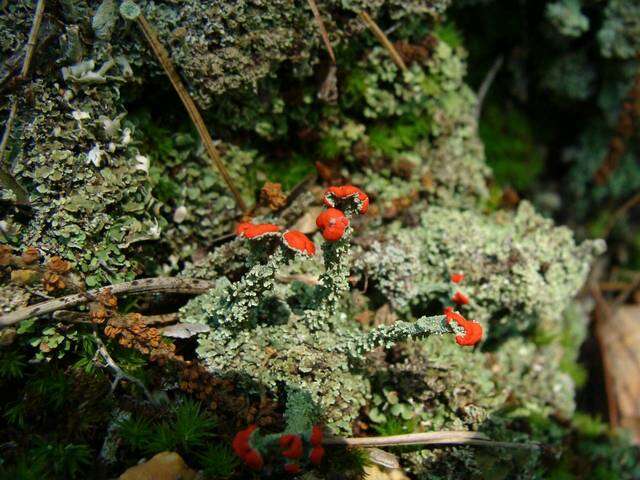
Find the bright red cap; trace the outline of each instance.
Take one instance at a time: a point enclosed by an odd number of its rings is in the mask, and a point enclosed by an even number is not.
[[[257,427],[252,424],[247,427],[247,428],[236,433],[232,443],[232,447],[235,452],[239,457],[243,458],[246,454],[251,448],[249,444],[249,440],[252,433]]]
[[[449,323],[453,320],[461,327],[464,329],[465,333],[462,335],[455,335],[456,342],[461,346],[472,346],[478,343],[482,339],[483,331],[481,324],[476,322],[465,319],[462,315],[454,311],[450,306],[445,310],[445,314]]]
[[[309,460],[315,465],[319,465],[320,464],[325,453],[325,451],[323,447],[319,446],[315,446],[311,451],[309,456]]]
[[[469,303],[469,298],[461,292],[459,291],[455,291],[457,292],[453,295],[452,300],[453,302],[459,305],[465,305]]]
[[[453,273],[450,278],[453,283],[457,284],[463,281],[464,279],[464,274],[462,273]]]
[[[249,239],[257,239],[267,235],[271,235],[275,234],[279,232],[281,228],[279,226],[272,224],[254,224],[246,222],[238,225],[236,229],[236,234],[241,237]]]
[[[314,446],[321,446],[322,444],[323,436],[323,432],[322,427],[318,425],[314,425],[312,428],[310,439],[310,443]]]
[[[251,449],[244,457],[243,459],[246,465],[253,470],[260,470],[264,465],[264,461],[261,454],[255,449]]]
[[[303,453],[303,445],[301,437],[298,435],[289,434],[285,434],[280,436],[279,443],[282,450],[282,455],[287,458],[294,459],[300,458]]]
[[[342,211],[334,208],[329,208],[321,213],[316,220],[316,224],[322,231],[323,236],[327,241],[334,242],[342,238],[346,229],[349,225],[349,220]]]
[[[455,338],[457,343],[461,346],[473,346],[479,342],[482,338],[483,333],[483,329],[480,323],[475,322],[466,320],[461,326],[465,329],[465,335],[457,335]]]
[[[296,474],[300,472],[301,470],[299,464],[295,463],[287,463],[284,465],[284,469],[287,473],[292,474]]]
[[[256,470],[260,470],[264,464],[262,457],[258,450],[252,448],[249,443],[252,432],[257,429],[256,425],[251,425],[245,429],[238,432],[235,436],[232,443],[232,447],[234,451],[245,463],[250,468]]]
[[[300,253],[311,256],[314,255],[316,250],[315,245],[309,238],[300,231],[291,230],[283,233],[283,240],[286,246],[291,249]]]
[[[325,193],[323,201],[326,206],[335,208],[337,200],[345,200],[353,197],[357,203],[359,214],[365,214],[369,206],[369,198],[363,191],[356,187],[351,185],[347,185],[345,186],[336,186],[328,188]]]

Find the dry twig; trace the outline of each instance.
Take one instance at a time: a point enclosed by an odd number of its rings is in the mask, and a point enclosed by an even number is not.
[[[389,53],[395,64],[403,71],[407,71],[407,67],[402,58],[388,38],[369,14],[365,11],[359,12],[359,16],[380,42]]]
[[[308,3],[313,13],[314,17],[319,29],[324,43],[327,49],[333,63],[335,64],[336,60],[332,46],[329,39],[328,34],[316,3],[315,0],[308,0]]]
[[[26,46],[25,56],[23,60],[20,76],[23,79],[27,77],[37,40],[37,38],[44,12],[45,4],[45,0],[38,0],[34,14],[34,18]],[[25,204],[29,204],[28,194],[9,172],[2,167],[0,167],[0,182],[14,192],[19,203]],[[14,99],[10,108],[8,117],[3,135],[0,141],[0,166],[4,164],[4,155],[11,133],[17,112],[17,99]]]
[[[61,309],[67,309],[87,303],[109,288],[111,294],[115,295],[141,293],[157,293],[164,292],[190,294],[200,294],[205,292],[213,286],[213,282],[197,279],[173,277],[156,277],[137,280],[109,286],[83,293],[71,295],[32,305],[0,316],[0,328],[12,325],[29,318],[45,315]]]
[[[339,445],[365,447],[400,446],[401,445],[470,445],[527,449],[537,449],[541,445],[534,443],[527,444],[521,443],[492,441],[483,434],[478,432],[458,431],[441,431],[437,432],[425,432],[390,436],[370,437],[327,437],[322,443],[326,445]]]
[[[139,14],[137,17],[137,21],[146,39],[155,55],[165,71],[195,126],[207,153],[222,176],[224,181],[234,197],[237,205],[243,213],[247,213],[247,207],[238,190],[234,184],[227,170],[213,141],[198,109],[179,76],[171,61],[168,53],[161,43],[152,27],[143,15]]]
[[[94,359],[95,361],[99,355],[104,360],[105,366],[113,372],[115,376],[111,384],[111,392],[113,393],[121,380],[126,380],[135,384],[142,390],[147,400],[153,402],[153,397],[149,391],[141,380],[124,372],[120,366],[115,362],[109,353],[104,343],[98,335],[94,331],[94,336],[97,346],[96,355]]]

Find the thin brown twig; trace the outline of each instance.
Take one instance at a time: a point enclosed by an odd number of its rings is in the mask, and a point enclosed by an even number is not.
[[[126,380],[138,386],[143,392],[146,398],[151,402],[153,402],[153,397],[147,388],[141,380],[124,372],[120,366],[116,363],[108,351],[104,343],[98,335],[94,331],[94,337],[97,347],[95,360],[98,356],[102,357],[106,367],[110,369],[115,375],[111,385],[111,392],[113,393],[121,380]]]
[[[17,112],[18,99],[14,99],[11,105],[5,128],[0,144],[0,182],[14,192],[19,203],[24,204],[29,204],[28,194],[24,188],[17,182],[10,172],[2,167],[4,160],[4,155],[11,133]],[[40,28],[44,12],[45,4],[45,0],[38,0],[35,10],[33,21],[26,45],[26,49],[20,73],[21,78],[25,79],[28,74],[37,40],[38,33]]]
[[[27,76],[35,48],[38,34],[44,13],[45,4],[45,0],[38,0],[38,1],[34,15],[34,20],[29,35],[26,48],[26,52],[21,71],[21,75],[23,78]]]
[[[403,71],[407,71],[407,67],[402,58],[388,38],[369,14],[365,11],[360,11],[359,16],[380,42],[389,53],[395,64]]]
[[[613,302],[613,307],[614,309],[626,302],[629,297],[640,285],[640,273],[636,273],[633,279],[616,297]]]
[[[612,214],[610,218],[605,227],[603,235],[604,238],[608,237],[614,227],[626,214],[629,210],[640,203],[640,192],[637,193],[629,199]]]
[[[96,298],[99,294],[108,290],[114,295],[142,293],[157,293],[164,292],[188,294],[201,294],[212,288],[213,283],[206,280],[175,277],[156,277],[137,280],[109,286],[83,293],[74,294],[25,307],[4,315],[0,316],[0,328],[9,326],[32,317],[36,317],[48,314],[58,310],[70,308],[88,303],[92,298]]]
[[[321,36],[326,47],[329,55],[333,63],[336,64],[336,60],[334,52],[328,36],[328,34],[323,21],[315,0],[308,0],[308,3],[312,11],[317,25],[320,31]]]
[[[339,445],[365,447],[374,447],[408,445],[470,445],[500,447],[508,448],[537,449],[541,445],[534,443],[526,443],[503,442],[490,440],[483,434],[478,432],[458,431],[441,431],[437,432],[427,432],[388,436],[372,437],[328,437],[324,439],[323,444],[328,445]]]
[[[198,109],[183,83],[170,58],[168,53],[158,38],[153,28],[143,15],[140,13],[137,17],[137,21],[146,39],[179,96],[183,104],[196,128],[207,153],[222,176],[224,181],[234,197],[237,205],[244,214],[248,209],[238,190],[234,184],[223,162]]]

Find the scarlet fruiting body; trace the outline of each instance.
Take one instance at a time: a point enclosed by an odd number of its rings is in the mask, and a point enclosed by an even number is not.
[[[453,295],[452,300],[453,302],[459,305],[465,305],[469,303],[469,298],[461,292],[459,291],[455,291],[457,292]]]
[[[450,278],[453,283],[457,284],[463,281],[464,279],[464,274],[462,273],[453,273]]]
[[[320,446],[315,446],[311,451],[309,455],[309,460],[315,465],[319,465],[321,462],[325,452],[324,448]]]
[[[349,220],[342,211],[334,208],[329,208],[321,213],[316,220],[316,224],[321,230],[324,239],[330,242],[334,242],[342,238],[349,224]]]
[[[279,226],[272,224],[254,224],[246,222],[238,225],[236,229],[236,234],[241,237],[249,239],[255,239],[260,238],[264,236],[277,234],[281,229]]]
[[[295,463],[287,463],[284,465],[284,469],[287,473],[292,474],[296,474],[300,472],[301,470],[299,464]]]
[[[317,446],[321,446],[322,444],[323,435],[323,431],[321,427],[317,425],[312,426],[312,430],[310,438],[310,442],[314,447]]]
[[[301,457],[303,453],[303,445],[301,437],[298,435],[289,434],[285,434],[280,437],[279,442],[280,446],[282,450],[282,455],[287,458],[292,459],[296,459]]]
[[[464,329],[465,333],[462,335],[455,335],[456,343],[461,346],[473,346],[479,342],[482,339],[483,331],[481,324],[466,319],[460,314],[454,311],[450,306],[445,309],[445,314],[449,323],[453,320],[461,327]]]
[[[263,467],[264,463],[263,459],[259,451],[251,447],[249,441],[253,431],[257,429],[256,425],[251,425],[245,429],[238,432],[235,436],[232,443],[232,447],[234,451],[245,463],[248,467],[254,470],[259,470]]]
[[[300,231],[291,230],[284,233],[283,237],[283,241],[286,246],[291,249],[300,253],[311,256],[314,255],[316,250],[315,245],[309,238]]]
[[[323,201],[326,206],[331,207],[335,207],[337,203],[337,200],[344,200],[352,198],[356,201],[358,209],[358,213],[365,214],[369,206],[369,198],[363,191],[356,187],[351,185],[347,185],[345,186],[336,186],[328,188],[325,193]]]
[[[479,342],[482,339],[483,331],[482,327],[479,323],[471,321],[466,321],[462,326],[465,330],[465,335],[457,335],[455,338],[457,343],[461,346],[473,346]]]

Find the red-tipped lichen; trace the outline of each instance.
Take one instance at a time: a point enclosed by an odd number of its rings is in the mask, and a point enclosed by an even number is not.
[[[320,446],[315,446],[317,447],[313,447],[309,455],[309,461],[315,465],[319,465],[321,462],[324,456],[325,452],[324,448]]]
[[[455,335],[456,342],[461,346],[473,346],[481,340],[483,335],[483,330],[481,324],[465,319],[462,315],[455,311],[454,311],[452,307],[447,307],[445,310],[445,314],[449,323],[453,320],[461,327],[463,328],[465,333],[462,335]]]
[[[256,425],[251,425],[245,429],[238,432],[235,436],[232,443],[232,447],[234,451],[244,462],[248,467],[254,470],[259,470],[264,466],[264,462],[262,456],[259,451],[251,447],[250,442],[251,435],[257,429]]]
[[[303,445],[301,437],[299,435],[289,434],[285,434],[280,437],[279,442],[282,451],[282,455],[287,458],[291,459],[295,459],[300,458],[303,454]]]
[[[299,231],[291,230],[283,233],[283,241],[286,246],[292,250],[307,255],[311,256],[315,254],[316,250],[315,244],[304,234]]]
[[[321,230],[324,239],[330,242],[334,242],[341,239],[349,225],[349,221],[342,211],[334,208],[329,208],[321,213],[316,220],[316,224]]]
[[[451,282],[457,284],[463,281],[464,279],[464,274],[462,273],[453,273],[450,278]]]
[[[324,434],[321,426],[317,425],[313,425],[310,437],[310,443],[314,446],[321,446],[322,444],[323,436]]]
[[[273,224],[254,224],[245,222],[238,225],[236,229],[236,234],[241,237],[249,239],[257,239],[265,236],[278,234],[277,233],[282,229],[278,226]]]
[[[363,214],[367,212],[369,205],[369,198],[363,191],[356,187],[351,185],[344,186],[336,186],[328,188],[324,195],[324,204],[329,207],[335,207],[338,200],[344,200],[352,198],[356,201],[357,205],[358,213]]]
[[[460,291],[456,291],[451,300],[458,305],[465,305],[469,303],[469,298],[461,292]]]
[[[295,463],[288,463],[284,464],[284,469],[287,473],[292,474],[296,474],[301,472],[301,468],[299,464]]]

